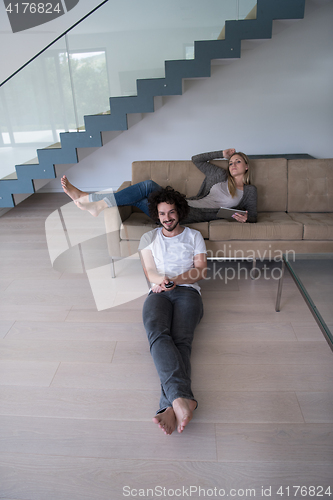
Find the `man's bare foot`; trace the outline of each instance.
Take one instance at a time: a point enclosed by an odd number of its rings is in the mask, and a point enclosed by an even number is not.
[[[193,411],[194,411],[197,405],[196,401],[189,399],[181,398],[177,398],[172,402],[173,409],[176,417],[177,425],[177,429],[179,433],[183,432],[186,426],[191,420],[193,415]]]
[[[172,407],[168,407],[164,412],[158,414],[153,418],[153,422],[157,424],[163,431],[166,435],[171,435],[174,430],[175,430],[176,426],[176,416],[174,411]]]
[[[86,195],[77,200],[74,200],[74,202],[77,206],[79,208],[82,210],[86,210],[90,212],[94,217],[97,217],[100,213],[100,212],[104,210],[109,207],[108,206],[107,204],[104,200],[100,200],[95,202],[90,202],[89,199],[89,195]]]
[[[61,178],[61,185],[65,193],[74,201],[84,196],[88,195],[88,193],[86,193],[80,190],[74,186],[70,183],[65,175]]]

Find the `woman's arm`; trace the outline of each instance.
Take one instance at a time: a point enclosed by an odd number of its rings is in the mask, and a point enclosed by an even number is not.
[[[223,159],[221,158],[229,159],[231,155],[235,152],[235,149],[228,149],[212,152],[202,153],[192,157],[192,161],[196,166],[199,170],[207,176],[215,170],[220,172],[225,170],[210,163],[211,160],[218,159]],[[227,172],[225,171],[226,179],[227,177]]]
[[[237,209],[242,210],[247,210],[247,222],[253,223],[257,222],[257,190],[256,186],[252,185],[244,185],[244,194],[243,198],[240,204],[234,209],[237,213]]]

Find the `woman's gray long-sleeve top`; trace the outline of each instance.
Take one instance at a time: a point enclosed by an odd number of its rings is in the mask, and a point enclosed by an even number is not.
[[[211,152],[199,154],[192,157],[193,162],[199,170],[205,174],[205,178],[196,196],[189,198],[191,200],[198,200],[208,195],[212,186],[218,183],[227,181],[228,174],[226,170],[210,163],[210,160],[223,158],[223,151],[218,151],[214,152]],[[235,210],[248,210],[248,217],[247,222],[257,222],[257,188],[253,185],[244,184],[243,195],[239,203],[235,208]],[[204,208],[190,207],[190,211],[188,217],[182,222],[187,223],[200,222],[214,220],[218,219],[217,215],[218,209]]]

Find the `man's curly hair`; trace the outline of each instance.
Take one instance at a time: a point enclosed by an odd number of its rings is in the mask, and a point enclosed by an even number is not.
[[[148,204],[149,212],[151,217],[155,222],[160,223],[158,213],[158,205],[161,203],[175,204],[178,216],[180,221],[184,220],[188,216],[190,208],[185,197],[186,196],[175,190],[171,186],[167,186],[167,187],[157,191],[151,193],[148,199]]]

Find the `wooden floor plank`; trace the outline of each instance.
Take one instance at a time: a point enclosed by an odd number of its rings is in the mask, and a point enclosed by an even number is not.
[[[12,321],[16,320],[23,321],[65,321],[70,313],[71,306],[55,306],[51,305],[45,306],[41,306],[41,304],[35,304],[31,303],[22,305],[18,304],[10,304],[3,302],[0,305],[0,321]]]
[[[92,323],[57,322],[41,321],[37,322],[23,321],[8,322],[8,326],[12,325],[7,334],[6,339],[24,340],[28,339],[41,340],[57,340],[90,341],[123,341],[130,342],[140,340],[146,340],[146,334],[142,322],[134,323],[128,323],[124,322],[120,323],[115,322],[109,323]]]
[[[0,278],[0,293],[4,291],[9,287],[12,282],[12,280],[10,279],[7,280],[3,279]]]
[[[90,307],[94,307],[95,304],[89,284],[86,280],[71,281],[63,280],[55,280],[50,287],[50,281],[42,279],[36,280],[31,279],[27,280],[19,280],[15,279],[7,288],[4,297],[6,304],[17,303],[23,304],[30,303],[34,304],[41,303],[44,305],[55,305],[62,306],[70,304],[72,306],[82,304],[82,300],[90,304]]]
[[[22,443],[31,454],[46,455],[128,459],[134,459],[143,460],[147,457],[158,460],[162,458],[166,460],[213,461],[217,460],[215,444],[215,429],[214,424],[207,424],[193,423],[186,433],[180,434],[176,432],[167,438],[157,425],[144,422],[139,422],[117,421],[67,419],[0,416],[0,453],[22,453]]]
[[[224,424],[216,424],[218,456],[220,461],[235,462],[248,460],[252,462],[265,460],[272,461],[331,461],[333,454],[333,424],[246,424],[242,425]]]
[[[0,360],[6,360],[39,361],[76,362],[111,363],[113,357],[116,344],[115,342],[92,341],[38,340],[16,340],[6,339],[0,341]]]
[[[14,321],[0,321],[0,339],[5,337],[8,333],[14,324]]]
[[[266,341],[296,341],[297,339],[292,324],[290,323],[283,324],[261,323],[249,322],[245,325],[244,323],[238,323],[236,318],[233,323],[226,324],[221,317],[219,323],[209,322],[209,316],[206,322],[202,320],[196,329],[195,334],[195,342],[201,342],[232,341],[249,342],[247,343]]]
[[[302,413],[306,422],[311,423],[333,423],[333,392],[297,392],[296,396],[299,402]]]
[[[244,422],[255,423],[288,422],[299,423],[304,421],[295,393],[291,392],[264,392],[200,391],[195,391],[195,396],[199,403],[194,417],[196,422],[235,423],[240,423]]]
[[[0,385],[12,385],[45,387],[50,385],[59,366],[59,362],[53,362],[19,361],[15,360],[11,361],[5,360],[0,361]]]
[[[311,365],[286,365],[282,364],[252,365],[204,365],[192,363],[192,374],[193,387],[197,390],[205,390],[208,383],[211,390],[254,391],[331,391],[333,375],[333,364]]]
[[[61,363],[57,372],[52,382],[53,387],[89,388],[106,389],[126,389],[131,388],[133,391],[140,390],[144,387],[147,390],[159,390],[159,382],[154,364],[151,359],[150,362],[145,364],[127,364],[119,365],[115,364],[87,363]]]
[[[296,336],[299,341],[322,341],[327,342],[323,334],[317,325],[302,324],[302,322],[292,322],[292,326]]]
[[[67,322],[84,323],[126,323],[136,323],[141,322],[142,318],[141,310],[127,309],[125,315],[123,309],[114,308],[109,310],[97,311],[95,307],[95,309],[80,309],[74,306],[69,313],[66,319]]]
[[[37,387],[5,386],[0,386],[0,415],[9,416],[46,417],[79,419],[118,420],[123,420],[135,422],[140,421],[150,422],[158,409],[160,394],[160,390],[151,391],[145,390],[134,391],[130,389],[124,390],[117,390],[77,388]]]

